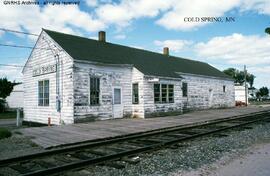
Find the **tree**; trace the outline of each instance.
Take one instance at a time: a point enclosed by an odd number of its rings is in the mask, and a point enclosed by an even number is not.
[[[270,27],[268,27],[265,29],[265,33],[270,34]]]
[[[7,80],[7,78],[0,78],[0,98],[6,99],[5,98],[10,95],[11,91],[13,90],[13,86],[17,84],[15,83],[13,83]]]
[[[248,84],[249,82],[250,88],[252,88],[254,83],[254,79],[257,78],[252,74],[247,74],[247,77],[246,77]]]
[[[256,95],[258,97],[268,97],[269,95],[269,89],[267,87],[264,87],[260,88]]]
[[[223,72],[232,78],[233,78],[235,83],[240,83],[238,84],[243,85],[243,84],[245,80],[244,81],[245,74],[244,76],[244,71],[240,71],[234,68],[229,68],[223,71]],[[254,83],[255,76],[253,74],[247,73],[246,78],[247,83],[248,83],[250,88],[252,88]]]
[[[236,83],[238,83],[242,85],[243,85],[243,84],[245,81],[245,76],[244,71],[241,71],[237,70],[236,79]]]
[[[236,80],[236,76],[237,72],[236,74],[237,70],[234,68],[229,68],[223,71],[226,75],[227,75]]]

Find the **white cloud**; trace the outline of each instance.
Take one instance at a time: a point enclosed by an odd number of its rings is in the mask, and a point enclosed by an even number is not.
[[[226,12],[230,10],[234,7],[240,4],[240,0],[222,0],[214,1],[208,2],[210,1],[194,0],[180,0],[182,1],[177,1],[177,3],[173,4],[172,9],[164,14],[156,23],[168,29],[178,30],[182,30],[184,31],[208,24],[209,23],[201,22],[185,22],[184,19],[186,17],[217,17],[221,16]]]
[[[199,57],[204,58],[217,60],[221,60],[228,63],[233,64],[244,64],[248,65],[261,64],[270,64],[270,36],[260,36],[256,35],[244,36],[244,35],[236,33],[228,36],[219,37],[215,37],[205,43],[204,42],[198,43],[195,47],[195,51]]]
[[[133,47],[133,48],[145,50],[145,48],[141,46],[133,45],[129,46],[132,47]]]
[[[126,39],[126,35],[122,34],[118,34],[120,35],[115,35],[114,38],[120,40]]]
[[[261,74],[270,75],[270,65],[266,66],[259,66],[255,67],[254,66],[252,67],[247,68],[252,72],[260,73]]]
[[[90,7],[96,7],[98,5],[98,1],[96,0],[85,0],[86,4]]]
[[[263,86],[266,86],[270,88],[270,81],[269,77],[270,73],[270,65],[257,65],[259,66],[255,66],[247,67],[248,72],[249,72],[255,75],[256,77],[254,82],[256,87],[259,88]]]
[[[96,7],[101,4],[105,4],[112,3],[112,0],[84,0],[87,6],[92,7]]]
[[[11,41],[9,40],[5,42],[5,44],[10,45],[14,45],[15,44],[14,41]]]
[[[5,77],[9,78],[7,79],[12,81],[15,80],[18,82],[22,81],[22,76],[23,76],[21,72],[22,70],[22,68],[20,67],[4,66],[0,66],[0,78]],[[18,64],[13,64],[16,65]]]
[[[145,17],[150,18],[154,18],[160,16],[155,23],[167,29],[174,30],[178,30],[185,31],[195,29],[202,26],[209,24],[205,22],[185,22],[184,19],[186,17],[222,17],[227,12],[235,8],[241,11],[248,11],[252,10],[257,12],[257,13],[270,15],[270,0],[222,0],[216,1],[188,0],[166,0],[168,1],[160,0],[123,0],[118,3],[107,3],[99,4],[95,11],[97,16],[99,20],[103,21],[106,25],[115,25],[118,27],[125,27],[131,24],[133,20]],[[88,0],[92,2],[94,0]]]
[[[241,10],[244,11],[251,10],[256,11],[260,14],[263,14],[270,15],[270,1],[268,0],[243,0],[243,5],[242,3]]]
[[[9,28],[17,30],[26,30],[35,33],[39,33],[42,27],[74,34],[82,30],[89,32],[95,32],[99,30],[103,30],[110,25],[122,28],[131,24],[133,20],[144,18],[156,18],[156,24],[168,29],[178,30],[182,30],[182,31],[195,29],[209,23],[184,22],[183,18],[197,16],[202,17],[207,16],[222,16],[227,12],[235,8],[241,11],[248,11],[252,10],[257,12],[257,13],[270,15],[270,0],[226,0],[212,1],[190,0],[121,0],[117,3],[114,3],[110,0],[85,0],[85,3],[94,10],[87,12],[80,10],[78,6],[54,6],[48,5],[43,7],[35,6],[15,6],[0,4],[0,25]]]
[[[99,18],[103,21],[108,24],[114,24],[118,26],[122,26],[123,27],[129,25],[132,20],[137,19],[143,17],[153,17],[157,16],[160,12],[166,10],[171,7],[171,5],[174,0],[170,0],[166,1],[162,0],[123,0],[118,4],[107,4],[103,5],[96,9],[96,13]]]
[[[230,65],[230,67],[239,68],[243,68],[243,65],[247,65],[247,70],[256,76],[255,83],[256,87],[266,86],[270,86],[270,81],[269,77],[270,73],[270,37],[267,35],[263,36],[255,35],[244,35],[236,33],[228,36],[215,37],[206,42],[201,42],[194,45],[194,52],[197,53],[198,58],[203,61],[214,62],[225,65]]]
[[[54,6],[48,5],[43,8],[36,6],[12,6],[0,4],[0,26],[11,29],[16,30],[23,30],[23,29],[32,33],[40,33],[41,28],[46,28],[63,32],[72,33],[78,33],[74,29],[80,30],[84,30],[90,32],[97,31],[106,27],[105,24],[100,21],[93,18],[91,14],[81,11],[78,6]],[[55,15],[57,11],[57,16]]]
[[[98,40],[98,37],[96,36],[90,36],[89,38],[94,40]]]
[[[162,41],[156,40],[154,42],[155,45],[160,47],[161,49],[165,47],[169,47],[170,50],[176,52],[180,52],[178,51],[182,50],[188,46],[190,46],[192,43],[192,41],[182,40],[166,40]]]
[[[5,33],[2,31],[0,31],[0,37]]]

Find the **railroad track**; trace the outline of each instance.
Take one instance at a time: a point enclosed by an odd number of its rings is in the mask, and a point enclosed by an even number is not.
[[[194,126],[186,127],[181,126],[168,128],[144,133],[126,136],[119,138],[111,139],[89,143],[83,143],[81,144],[34,154],[4,160],[0,160],[0,175],[25,175],[23,176],[46,175],[55,174],[74,169],[102,163],[112,160],[116,160],[121,159],[129,162],[133,162],[127,158],[141,153],[155,150],[184,141],[207,135],[216,134],[235,128],[240,129],[250,129],[247,125],[260,122],[270,122],[270,111],[262,111],[264,112],[255,113],[248,115],[219,120]]]

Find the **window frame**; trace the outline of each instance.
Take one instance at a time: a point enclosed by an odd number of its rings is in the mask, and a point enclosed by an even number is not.
[[[174,103],[174,85],[172,84],[168,84],[168,102],[170,103]],[[170,93],[172,93],[172,97],[170,97]],[[172,91],[173,92],[170,92],[170,88]],[[172,88],[169,87],[172,86]],[[169,99],[172,98],[172,100]]]
[[[156,104],[160,103],[161,104],[174,103],[174,84],[170,84],[158,83],[153,85],[154,89],[154,103]],[[172,90],[170,93],[170,87],[172,87],[171,90]],[[158,90],[158,92],[155,91]],[[158,98],[158,101],[156,99]],[[171,94],[172,96],[169,95]],[[158,97],[157,96],[155,95],[158,95]]]
[[[182,82],[182,97],[188,97],[188,83],[186,82]],[[184,91],[184,87],[186,87],[185,89]],[[187,86],[184,86],[185,85]]]
[[[89,98],[89,103],[87,103],[91,106],[99,106],[100,104],[100,97],[101,93],[100,86],[100,79],[101,81],[100,77],[90,75],[89,78],[89,90],[88,88],[89,92],[89,96],[88,100]],[[92,89],[91,79],[94,79],[96,82],[98,79],[98,84],[94,86],[98,86],[98,87],[97,89],[96,87],[94,91]],[[92,98],[91,93],[94,92],[95,92],[95,94],[98,93],[98,96],[93,97],[98,100],[96,101],[98,102],[92,103]]]
[[[132,86],[132,104],[139,104],[139,83],[133,83]],[[136,95],[134,92],[135,92],[134,87],[135,84],[137,87],[137,102],[136,100],[135,94]]]
[[[161,101],[160,102],[161,98],[161,91],[160,87],[161,89],[160,84],[155,84],[153,85],[154,99],[154,103],[160,103]],[[157,86],[158,90],[158,97],[155,96],[156,94],[155,90]],[[158,98],[158,101],[156,101],[156,98]]]
[[[41,107],[49,107],[50,105],[50,83],[49,79],[45,79],[41,80],[38,80],[38,106]],[[47,82],[47,85],[44,83]],[[41,87],[40,84],[40,83],[42,83]],[[42,93],[42,97],[40,96]],[[47,92],[46,90],[47,87]]]
[[[112,104],[115,105],[122,105],[123,101],[122,92],[122,87],[116,86],[115,85],[112,89],[112,96],[113,96],[112,100]],[[120,91],[119,97],[120,99],[119,100],[121,101],[119,102],[115,102],[115,89],[121,90]]]

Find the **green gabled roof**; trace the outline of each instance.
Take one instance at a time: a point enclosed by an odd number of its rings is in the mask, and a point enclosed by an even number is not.
[[[147,75],[178,78],[181,77],[175,72],[180,72],[185,73],[201,75],[217,77],[229,79],[227,75],[206,63],[201,62],[172,56],[166,56],[162,54],[157,53],[140,49],[133,48],[107,42],[99,42],[99,41],[81,37],[57,32],[44,29],[45,32],[67,52],[72,58],[76,60],[89,61],[107,64],[131,64],[144,74]]]

